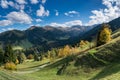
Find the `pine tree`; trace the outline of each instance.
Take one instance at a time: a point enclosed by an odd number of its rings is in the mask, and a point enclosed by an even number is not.
[[[0,49],[0,64],[3,63],[3,58],[4,54],[3,56],[3,51],[4,50]]]
[[[26,60],[26,55],[23,53],[19,53],[18,58],[19,64],[22,63]]]
[[[107,24],[103,24],[101,29],[99,33],[98,32],[97,41],[97,46],[99,46],[108,42],[111,40],[111,34],[112,32],[109,25]]]
[[[15,64],[16,58],[16,57],[14,53],[13,52],[12,46],[10,44],[5,47],[4,60],[5,63],[10,62],[14,62]]]
[[[34,53],[34,61],[40,61],[39,56],[37,53]]]

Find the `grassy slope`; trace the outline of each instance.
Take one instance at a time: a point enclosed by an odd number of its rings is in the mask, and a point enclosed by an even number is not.
[[[94,49],[88,51],[84,53],[82,54],[84,55],[80,55],[73,61],[69,62],[69,66],[68,64],[67,68],[62,75],[56,75],[56,74],[59,69],[68,59],[65,58],[58,61],[50,65],[42,70],[33,73],[27,74],[20,74],[20,75],[12,73],[11,75],[9,72],[4,71],[0,71],[0,79],[3,80],[93,80],[97,79],[102,80],[120,80],[120,61],[119,63],[120,57],[119,59],[120,53],[119,55],[120,49],[120,37],[119,33],[120,31],[116,31],[112,36],[114,39],[109,43]],[[20,68],[27,68],[31,69],[28,66],[32,65],[34,68],[33,64],[35,65],[38,63],[36,62],[32,64],[28,62],[29,63],[24,63],[24,65],[19,65]],[[4,76],[3,74],[4,72]],[[14,75],[16,76],[13,76]]]
[[[60,68],[62,64],[66,62],[66,59],[63,59],[45,68],[44,69],[37,72],[36,72],[29,74],[25,75],[28,77],[30,76],[34,77],[34,80],[93,80],[97,79],[104,80],[114,80],[114,79],[118,80],[120,79],[119,75],[120,77],[120,66],[119,62],[115,63],[117,59],[118,61],[119,59],[119,57],[114,56],[117,55],[119,56],[120,55],[116,53],[119,51],[119,46],[120,48],[119,44],[120,40],[119,31],[117,31],[112,37],[114,38],[111,42],[100,47],[87,51],[89,52],[82,53],[85,55],[80,55],[79,54],[78,59],[80,59],[84,60],[78,63],[79,64],[81,65],[75,66],[74,66],[76,62],[77,61],[71,61],[69,64],[69,65],[63,74],[59,76],[57,75],[56,74],[59,69]],[[110,60],[115,60],[115,62],[113,62]],[[93,68],[91,68],[91,63],[92,65]],[[110,58],[111,59],[106,59],[106,58]],[[80,64],[82,62],[84,63],[82,64]],[[99,65],[97,66],[94,65]],[[111,52],[110,50],[111,48]],[[83,57],[84,56],[86,57]],[[104,57],[101,57],[102,56]],[[108,56],[110,57],[107,57]]]
[[[21,64],[18,64],[17,67],[18,71],[24,71],[22,70],[27,71],[28,71],[35,68],[36,67],[37,67],[44,64],[44,63],[48,63],[49,61],[49,59],[47,59],[40,61],[28,60],[25,62]]]
[[[17,46],[13,46],[13,50],[20,50],[32,47],[34,45],[27,40],[23,40],[19,43],[17,43]]]
[[[23,75],[14,74],[14,73],[8,71],[2,70],[0,70],[0,80],[32,80],[30,79],[34,80],[33,79],[32,77],[27,77]]]

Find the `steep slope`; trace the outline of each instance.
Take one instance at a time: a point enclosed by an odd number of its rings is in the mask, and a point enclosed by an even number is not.
[[[3,44],[12,43],[18,42],[25,39],[26,39],[25,33],[23,31],[15,30],[10,30],[12,31],[8,31],[1,33],[0,34],[0,42],[5,43]]]
[[[77,57],[72,55],[71,57],[64,58],[50,65],[43,70],[41,71],[30,74],[30,75],[34,75],[36,78],[39,74],[41,76],[39,77],[43,79],[41,80],[43,80],[46,78],[43,76],[48,75],[49,75],[46,79],[54,79],[59,78],[60,80],[64,80],[65,78],[71,80],[115,80],[113,79],[119,80],[120,78],[120,52],[120,30],[118,30],[112,33],[114,34],[112,35],[113,39],[112,41],[106,44],[96,48],[90,50],[85,52],[81,53]],[[61,76],[54,76],[61,70],[62,72]],[[44,71],[44,75],[42,74]],[[66,68],[65,66],[66,64]],[[68,77],[65,77],[66,76]]]
[[[45,49],[47,50],[54,47],[58,47],[63,46],[67,44],[74,44],[79,41],[80,41],[80,39],[90,40],[94,38],[95,38],[96,35],[101,26],[102,25],[95,26],[97,27],[91,26],[92,27],[87,26],[83,26],[75,25],[76,26],[68,27],[64,27],[66,28],[60,27],[55,27],[49,26],[41,27],[33,26],[28,29],[23,31],[15,30],[8,31],[1,33],[0,34],[0,43],[5,44],[11,43],[12,45],[17,46],[21,46],[22,44],[22,47],[26,48],[33,47],[31,46],[35,47],[39,47],[39,48],[44,50]],[[109,24],[110,24],[112,31],[113,31],[120,28],[120,26],[119,21],[120,23],[120,18],[118,18],[108,23]],[[24,43],[28,43],[30,45],[26,46],[24,45]]]
[[[94,38],[100,29],[101,28],[101,24],[99,25],[98,25],[92,29],[82,35],[81,34],[79,39],[85,39],[90,40]],[[120,28],[120,23],[119,25],[120,21],[120,17],[118,18],[113,20],[107,23],[108,24],[109,24],[112,30],[113,31],[114,31]]]
[[[55,27],[49,26],[41,27],[33,26],[26,30],[22,31],[17,30],[5,31],[7,32],[0,33],[0,43],[4,44],[8,44],[9,43],[16,47],[16,46],[19,47],[19,46],[24,48],[28,48],[33,46],[34,47],[38,47],[44,50],[44,49],[47,50],[51,48],[56,47],[64,46],[65,44],[69,44],[71,43],[73,38],[74,38],[80,34],[82,34],[86,31],[88,30],[86,26],[85,27],[77,25],[73,27],[65,27],[67,28],[59,27]],[[24,43],[29,43],[25,45],[24,44]]]
[[[61,80],[112,80],[117,79],[115,80],[120,80],[120,62],[120,53],[119,55],[120,49],[120,30],[116,30],[118,31],[113,32],[112,38],[114,39],[111,42],[104,45],[90,50],[79,54],[76,58],[76,56],[71,56],[58,60],[54,62],[51,62],[49,66],[46,67],[41,70],[34,72],[27,74],[29,73],[21,74],[19,76],[19,71],[16,73],[15,74],[13,73],[10,74],[10,72],[2,71],[0,71],[0,79],[7,80],[20,80],[18,79],[27,80]],[[56,75],[61,68],[61,66],[65,65],[67,63],[66,67],[63,71],[61,75]],[[24,66],[26,66],[25,64]],[[32,68],[34,68],[33,66]]]

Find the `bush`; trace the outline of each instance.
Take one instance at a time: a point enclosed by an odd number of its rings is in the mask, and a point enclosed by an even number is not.
[[[26,57],[29,59],[33,59],[35,57],[31,54],[30,54]]]
[[[16,65],[12,62],[7,62],[6,64],[5,62],[4,68],[8,70],[16,70],[17,69]]]
[[[17,65],[19,62],[18,58],[17,60],[16,58],[15,64]]]

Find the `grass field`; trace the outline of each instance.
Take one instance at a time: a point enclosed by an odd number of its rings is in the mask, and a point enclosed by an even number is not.
[[[20,64],[17,65],[17,69],[20,70],[29,70],[33,68],[41,65],[45,63],[47,63],[51,60],[47,59],[45,59],[41,61],[34,61],[33,59],[31,60],[26,60],[24,63]]]

